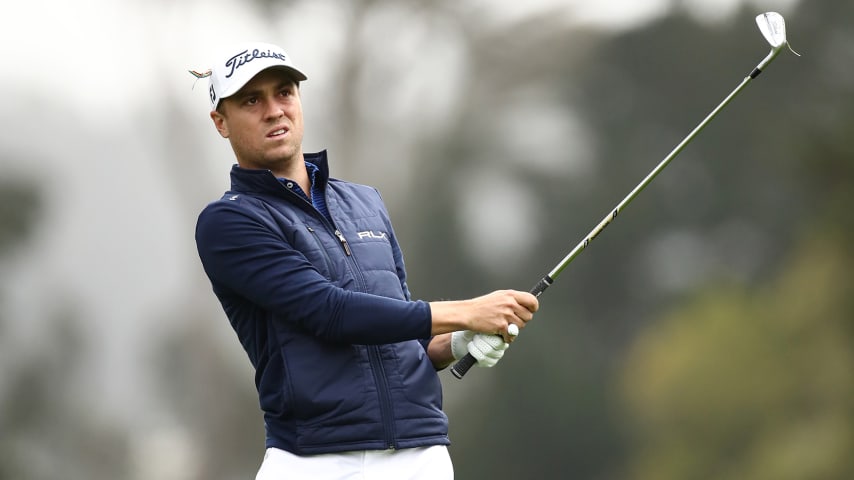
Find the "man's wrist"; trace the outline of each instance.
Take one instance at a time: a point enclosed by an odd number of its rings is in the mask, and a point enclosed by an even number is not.
[[[431,333],[435,335],[469,329],[470,325],[470,317],[464,313],[466,300],[458,301],[437,301],[429,302],[431,313]]]

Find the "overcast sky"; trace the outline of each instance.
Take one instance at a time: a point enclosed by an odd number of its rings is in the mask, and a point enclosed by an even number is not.
[[[1,84],[11,83],[38,92],[50,92],[59,101],[71,104],[91,121],[105,121],[104,112],[115,113],[116,106],[127,102],[141,102],[167,88],[188,88],[187,67],[203,68],[223,46],[249,39],[274,36],[286,44],[285,48],[312,72],[323,72],[322,65],[335,48],[336,34],[347,19],[341,2],[317,0],[307,3],[286,15],[271,29],[250,7],[251,3],[233,0],[181,1],[88,0],[73,2],[57,0],[17,2],[14,13],[0,17]],[[562,11],[568,23],[591,24],[611,28],[625,28],[660,16],[674,5],[686,5],[707,21],[722,21],[745,0],[554,0],[469,0],[471,5],[480,5],[495,22],[509,21],[545,11]],[[795,0],[750,0],[759,9],[788,9]],[[204,98],[205,89],[199,89],[198,97]]]

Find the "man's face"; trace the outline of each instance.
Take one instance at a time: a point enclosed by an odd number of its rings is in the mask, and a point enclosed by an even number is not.
[[[304,133],[303,116],[298,86],[284,71],[277,69],[268,69],[259,73],[235,94],[222,100],[218,111],[211,112],[211,116],[217,129],[223,137],[228,138],[236,155],[240,167],[256,169],[269,169],[276,173],[284,170],[295,161],[302,162],[302,150],[301,145]]]

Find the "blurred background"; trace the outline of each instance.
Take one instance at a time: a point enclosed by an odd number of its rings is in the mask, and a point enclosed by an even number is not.
[[[384,195],[404,249],[413,296],[426,300],[467,298],[500,288],[528,289],[550,269],[754,68],[770,50],[753,21],[758,13],[775,9],[786,17],[790,41],[802,58],[783,53],[651,184],[541,298],[541,312],[495,370],[473,370],[462,382],[442,371],[457,479],[854,479],[854,236],[854,26],[854,3],[841,0],[575,0],[287,1],[46,0],[14,3],[0,19],[0,121],[0,479],[253,479],[263,454],[264,433],[250,366],[200,267],[193,237],[196,215],[227,188],[233,153],[208,119],[207,83],[186,72],[207,69],[222,47],[249,39],[281,44],[310,77],[302,86],[307,151],[328,149],[333,176],[376,186]]]

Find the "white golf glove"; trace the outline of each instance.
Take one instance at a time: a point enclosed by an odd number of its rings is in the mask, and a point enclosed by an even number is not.
[[[503,338],[499,335],[477,333],[467,330],[453,332],[451,339],[451,348],[453,356],[457,361],[469,353],[477,360],[479,366],[486,367],[494,367],[502,357],[509,344],[504,342]]]

